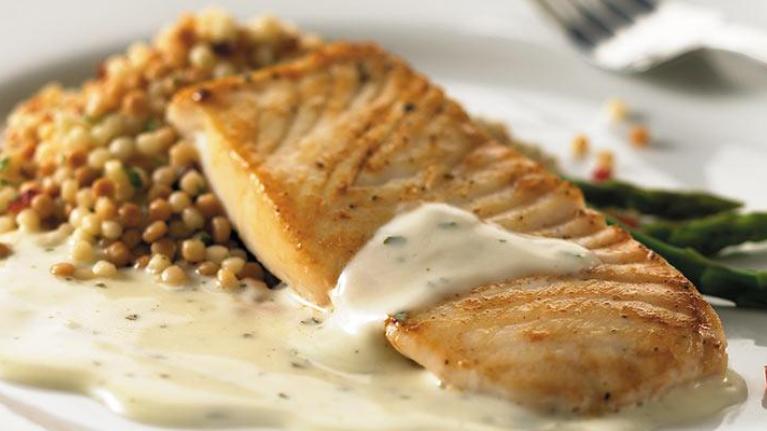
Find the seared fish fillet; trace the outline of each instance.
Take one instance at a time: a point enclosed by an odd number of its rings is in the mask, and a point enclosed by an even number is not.
[[[393,217],[401,205],[421,201],[440,201],[459,206],[515,232],[569,239],[593,250],[604,264],[572,276],[530,277],[484,286],[430,308],[411,312],[405,321],[388,320],[385,333],[394,347],[455,387],[498,394],[524,404],[546,409],[597,412],[632,404],[663,393],[669,387],[711,375],[722,375],[726,367],[725,340],[719,319],[690,282],[667,263],[618,228],[606,226],[603,216],[586,208],[580,191],[520,154],[500,144],[476,127],[461,107],[427,79],[374,45],[337,43],[293,63],[256,72],[248,76],[226,78],[188,89],[177,95],[168,113],[172,122],[199,145],[206,173],[249,248],[278,276],[311,300],[324,305],[343,267],[377,229]]]

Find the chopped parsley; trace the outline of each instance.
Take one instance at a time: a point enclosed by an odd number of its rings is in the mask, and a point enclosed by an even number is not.
[[[162,122],[159,119],[155,118],[151,118],[146,122],[145,126],[145,130],[148,131],[153,131],[157,129],[161,126]]]
[[[136,189],[140,189],[144,186],[141,176],[135,168],[131,167],[126,167],[125,171],[132,186]]]
[[[458,225],[458,223],[454,221],[450,221],[446,222],[440,222],[438,225],[439,228],[444,229],[452,229],[457,227]]]
[[[203,242],[206,246],[211,245],[213,242],[212,236],[206,232],[202,232],[197,235],[197,236],[199,240]]]
[[[0,159],[0,172],[4,172],[5,171],[9,168],[11,159],[9,158],[11,157],[7,156]]]

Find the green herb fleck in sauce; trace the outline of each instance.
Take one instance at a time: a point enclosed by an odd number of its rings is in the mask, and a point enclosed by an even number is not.
[[[395,321],[402,322],[406,321],[408,318],[408,313],[404,311],[400,311],[391,316]]]
[[[303,325],[317,325],[321,323],[322,323],[322,321],[314,317],[310,317],[312,318],[305,319],[300,321],[299,323]]]
[[[457,227],[458,227],[458,223],[454,221],[448,221],[446,222],[440,222],[437,226],[441,229],[453,229]]]
[[[401,236],[388,236],[383,240],[383,244],[386,245],[401,245],[405,244],[407,241],[406,237]]]

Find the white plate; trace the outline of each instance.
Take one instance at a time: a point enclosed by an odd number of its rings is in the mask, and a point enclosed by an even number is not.
[[[507,121],[517,136],[540,143],[566,161],[568,141],[576,132],[588,132],[595,147],[617,149],[618,175],[645,184],[704,188],[743,199],[752,209],[767,209],[767,69],[733,56],[719,54],[691,55],[641,77],[623,77],[599,71],[583,63],[561,38],[524,2],[477,2],[409,1],[371,2],[347,2],[339,0],[310,5],[294,0],[276,4],[219,2],[244,17],[269,9],[327,37],[374,40],[409,59],[415,66],[445,86],[450,94],[463,101],[470,111]],[[148,38],[163,22],[171,22],[180,11],[203,6],[207,1],[155,1],[105,2],[90,0],[55,2],[28,0],[4,6],[4,37],[0,45],[5,57],[0,67],[0,112],[5,112],[15,102],[49,79],[62,79],[72,84],[87,76],[99,58],[137,38]],[[23,430],[144,430],[161,429],[130,423],[84,397],[0,383],[0,429]],[[767,363],[767,313],[718,306],[728,337],[731,366],[748,381],[749,397],[745,403],[690,429],[719,430],[758,430],[767,427],[764,367]],[[606,98],[621,97],[642,115],[654,138],[652,149],[633,151],[619,132],[606,126],[603,108]],[[729,15],[767,27],[767,3],[742,0],[726,4]],[[565,163],[575,174],[588,172],[588,164]],[[751,258],[749,264],[767,266],[767,258]]]

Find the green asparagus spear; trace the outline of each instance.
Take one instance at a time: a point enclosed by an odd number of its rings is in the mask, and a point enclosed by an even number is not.
[[[639,231],[633,231],[629,229],[635,239],[662,256],[672,265],[682,272],[691,282],[695,284],[701,293],[731,300],[738,306],[744,307],[767,308],[767,271],[760,271],[732,268],[709,259],[692,249],[673,246]],[[613,220],[609,222],[621,224]]]
[[[679,223],[675,223],[663,221],[652,223],[642,226],[642,232],[675,246],[692,248],[705,255],[714,255],[726,247],[743,243],[747,241],[760,241],[767,240],[767,213],[760,212],[742,214],[734,213],[725,213]]]
[[[596,183],[587,181],[569,179],[581,188],[589,204],[599,207],[610,207],[635,210],[641,213],[676,220],[702,217],[732,210],[741,207],[743,203],[703,192],[682,192],[641,188],[629,183],[613,180]]]

